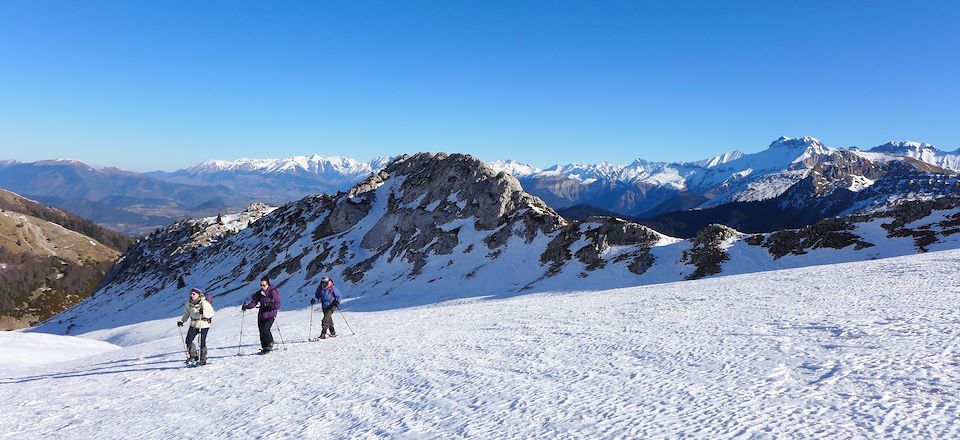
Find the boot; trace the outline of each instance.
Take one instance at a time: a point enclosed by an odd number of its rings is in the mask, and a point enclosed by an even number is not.
[[[198,356],[196,348],[194,344],[190,344],[188,348],[188,357],[187,362],[189,363],[193,362],[197,362],[198,358]]]
[[[203,346],[200,350],[199,356],[198,365],[205,365],[207,360],[207,348]]]

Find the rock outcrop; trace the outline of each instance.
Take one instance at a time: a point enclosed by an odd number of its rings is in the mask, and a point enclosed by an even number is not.
[[[701,230],[693,240],[691,249],[683,253],[682,261],[695,267],[694,272],[687,276],[687,279],[696,279],[720,273],[722,269],[721,264],[731,258],[724,249],[742,234],[732,228],[717,224],[712,224]]]

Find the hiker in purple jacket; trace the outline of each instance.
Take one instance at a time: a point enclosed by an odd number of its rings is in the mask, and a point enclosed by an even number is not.
[[[271,329],[281,305],[280,294],[277,288],[271,285],[267,276],[260,279],[260,290],[253,294],[249,303],[241,306],[243,310],[252,309],[259,303],[258,321],[258,325],[262,349],[260,353],[265,353],[270,351],[273,347],[274,342],[270,328]]]

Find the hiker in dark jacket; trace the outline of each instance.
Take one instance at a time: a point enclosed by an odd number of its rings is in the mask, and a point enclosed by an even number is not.
[[[322,328],[320,339],[326,339],[328,330],[330,337],[336,337],[336,333],[332,317],[334,310],[339,306],[340,294],[338,290],[335,286],[332,279],[323,276],[315,294],[315,298],[311,300],[311,305],[316,303],[319,299],[323,311]]]
[[[255,308],[259,303],[258,323],[261,345],[261,353],[269,352],[273,347],[274,341],[272,336],[271,329],[281,305],[280,294],[276,287],[271,286],[267,277],[263,277],[260,281],[260,290],[253,294],[249,303],[241,306],[243,310]]]

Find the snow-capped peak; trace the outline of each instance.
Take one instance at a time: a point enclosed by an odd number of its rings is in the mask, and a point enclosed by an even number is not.
[[[738,159],[744,156],[744,153],[738,150],[734,150],[706,159],[701,160],[699,161],[691,162],[688,164],[702,168],[712,168]]]
[[[891,141],[873,148],[869,151],[906,155],[910,153],[920,153],[926,151],[931,151],[937,153],[943,153],[932,145],[928,143],[924,143],[912,141]]]
[[[512,160],[497,160],[488,164],[490,167],[498,172],[506,172],[516,177],[523,177],[535,174],[541,172],[540,169],[527,164]]]
[[[802,149],[821,154],[829,154],[829,149],[818,139],[807,136],[800,138],[791,138],[786,136],[782,136],[769,145],[768,149]]]
[[[378,170],[388,162],[389,158],[381,157],[368,162],[360,162],[354,159],[338,156],[325,157],[314,154],[310,156],[296,156],[279,159],[257,159],[243,158],[235,161],[215,160],[206,161],[198,165],[185,169],[186,173],[194,175],[228,172],[250,172],[262,174],[273,174],[295,172],[304,172],[316,174],[334,173],[344,175],[366,175]]]
[[[869,152],[876,153],[880,153],[897,155],[910,157],[921,161],[927,163],[955,171],[960,170],[960,148],[956,151],[948,153],[938,149],[931,144],[911,141],[892,141],[885,144],[872,148]]]
[[[600,162],[596,164],[590,164],[574,163],[563,165],[558,164],[544,170],[545,173],[561,174],[574,179],[584,182],[593,181],[601,179],[607,180],[616,178],[618,174],[623,168],[607,162]]]

